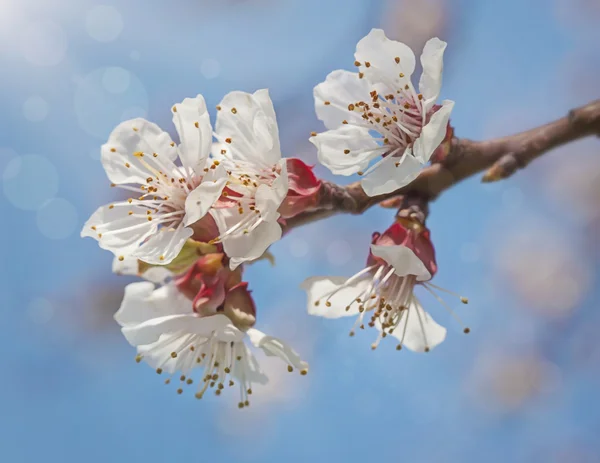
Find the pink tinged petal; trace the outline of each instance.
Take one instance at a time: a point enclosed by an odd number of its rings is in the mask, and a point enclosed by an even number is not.
[[[271,166],[277,163],[281,158],[278,134],[277,123],[274,117],[274,111],[267,107],[267,96],[263,93],[259,93],[258,98],[251,94],[239,91],[235,91],[226,95],[219,105],[220,109],[217,114],[216,129],[218,141],[225,144],[225,149],[230,158],[251,162],[259,166]]]
[[[254,346],[263,350],[267,356],[276,356],[280,358],[285,362],[295,368],[303,370],[308,368],[308,363],[302,360],[295,350],[286,343],[278,338],[267,335],[258,330],[251,328],[246,333]]]
[[[370,159],[376,157],[384,152],[388,148],[382,148],[371,136],[368,129],[364,128],[359,128],[347,125],[343,125],[342,127],[322,133],[310,138],[310,142],[317,147],[319,162],[327,167],[332,173],[340,175],[352,175],[360,171],[365,171],[369,164]]]
[[[193,314],[191,301],[178,291],[174,284],[168,284],[155,290],[155,285],[149,282],[138,282],[129,284],[125,288],[125,294],[120,307],[114,317],[118,324],[122,326],[136,325],[147,321],[153,319],[171,315],[189,315]]]
[[[359,314],[359,304],[353,302],[367,289],[370,283],[369,279],[360,279],[352,284],[345,286],[349,278],[343,277],[312,277],[305,280],[301,285],[301,289],[305,290],[307,294],[307,307],[309,315],[321,316],[327,318],[337,318]],[[330,302],[331,306],[327,307],[326,300]],[[333,296],[327,299],[334,291],[336,291]],[[349,310],[345,309],[350,306]]]
[[[391,246],[371,245],[371,251],[373,255],[384,260],[394,268],[394,273],[401,277],[412,275],[416,276],[418,281],[426,281],[431,279],[431,275],[424,264],[414,252],[407,247],[399,245],[397,246]]]
[[[410,77],[414,71],[416,61],[413,51],[406,45],[400,42],[389,40],[385,35],[384,31],[380,29],[372,29],[368,35],[359,41],[356,48],[355,57],[360,64],[359,69],[371,83],[382,83],[388,87],[393,86],[397,88],[401,85],[403,86]],[[403,78],[399,77],[402,72]]]
[[[204,217],[209,210],[219,198],[227,182],[228,177],[226,171],[221,165],[214,169],[209,169],[209,172],[202,178],[202,183],[191,192],[187,197],[185,203],[185,209],[186,213],[183,222],[185,226],[189,226]]]
[[[145,184],[148,173],[145,167],[139,164],[133,154],[137,152],[148,154],[156,153],[171,160],[176,158],[177,150],[169,134],[163,131],[155,124],[140,118],[126,121],[118,125],[110,135],[108,141],[101,147],[101,161],[110,181],[116,184],[132,183]]]
[[[260,211],[260,215],[263,220],[267,222],[275,222],[279,217],[278,209],[285,198],[287,194],[289,186],[286,161],[287,160],[283,159],[278,163],[281,169],[278,177],[273,181],[271,185],[261,184],[257,189],[255,196],[256,208]]]
[[[424,98],[426,110],[430,109],[438,98],[442,84],[443,58],[447,43],[437,38],[431,38],[425,45],[421,57],[421,62],[423,70],[419,84],[419,89]]]
[[[205,101],[202,95],[198,95],[194,98],[186,98],[180,103],[173,106],[173,122],[176,128],[180,138],[180,145],[178,151],[179,157],[184,167],[190,168],[199,175],[203,175],[203,169],[211,150],[212,142],[212,129]]]
[[[423,163],[427,163],[436,149],[437,149],[444,139],[446,135],[449,118],[455,102],[448,100],[444,100],[441,108],[436,111],[431,117],[430,121],[424,126],[418,139],[414,142],[413,151],[415,156]]]
[[[368,196],[375,196],[392,192],[412,182],[418,175],[424,167],[422,163],[412,155],[410,148],[407,148],[404,154],[400,158],[391,156],[387,157],[361,180],[361,185],[363,189]]]
[[[398,327],[394,329],[393,336],[402,342],[403,346],[415,352],[425,352],[426,348],[432,349],[441,343],[445,340],[447,330],[442,326],[435,322],[431,316],[416,302],[412,302],[407,312],[404,316]],[[405,329],[407,329],[402,340]]]
[[[81,237],[91,237],[97,240],[101,248],[111,251],[117,256],[128,256],[138,249],[141,242],[156,232],[157,226],[153,221],[148,221],[146,213],[147,209],[127,202],[120,202],[98,208],[86,222],[81,232]]]
[[[214,335],[217,340],[225,342],[238,342],[244,337],[243,333],[233,326],[226,316],[219,314],[207,317],[203,317],[193,314],[189,315],[171,315],[150,319],[142,323],[130,326],[123,326],[122,331],[124,335],[130,344],[136,346],[144,345],[153,343],[157,341],[161,335],[170,334],[195,334],[206,338],[210,338]]]
[[[342,126],[344,120],[351,124],[363,124],[362,112],[357,110],[348,110],[350,104],[356,105],[358,102],[371,100],[369,93],[371,89],[366,79],[360,79],[358,74],[343,70],[337,70],[332,72],[327,76],[326,80],[315,87],[313,92],[315,101],[315,108],[317,116],[325,125],[329,129],[335,129]],[[357,105],[355,108],[359,109]]]
[[[157,265],[164,265],[170,263],[179,254],[185,243],[193,234],[193,229],[185,227],[181,224],[176,228],[168,228],[164,227],[160,229],[137,249],[132,255],[145,262]]]

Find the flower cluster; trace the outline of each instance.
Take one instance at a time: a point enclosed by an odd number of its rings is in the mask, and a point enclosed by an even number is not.
[[[199,399],[211,388],[219,396],[226,387],[239,385],[239,408],[248,407],[253,385],[268,381],[248,345],[280,358],[289,370],[307,374],[308,365],[287,343],[256,330],[257,310],[247,283],[242,278],[244,265],[265,257],[269,246],[281,238],[287,219],[317,207],[325,187],[310,167],[298,158],[283,158],[274,108],[266,89],[252,93],[232,91],[217,105],[214,129],[202,94],[186,99],[170,108],[179,143],[155,124],[140,118],[119,123],[102,147],[102,163],[112,187],[127,192],[123,199],[98,208],[84,225],[81,236],[95,239],[100,247],[114,253],[113,272],[141,277],[142,281],[129,284],[115,318],[128,342],[138,350],[137,361],[149,363],[160,374],[167,374],[166,384],[178,381],[178,394],[191,385]],[[448,123],[453,101],[436,102],[440,92],[444,42],[434,38],[427,43],[421,57],[423,71],[417,91],[410,81],[416,59],[407,45],[389,40],[376,28],[358,43],[355,56],[359,72],[335,71],[314,89],[316,112],[329,130],[311,137],[321,163],[337,175],[363,174],[362,187],[369,196],[390,192],[412,181],[428,161],[439,162],[448,150],[452,130]],[[412,290],[419,284],[443,302],[435,291],[442,289],[429,282],[436,270],[433,247],[425,227],[412,221],[397,222],[383,234],[374,234],[366,268],[350,278],[312,278],[303,283],[309,297],[309,313],[329,317],[357,315],[354,331],[366,322],[380,332],[373,348],[387,335],[398,337],[400,346],[425,352],[443,340],[447,332],[424,311]]]

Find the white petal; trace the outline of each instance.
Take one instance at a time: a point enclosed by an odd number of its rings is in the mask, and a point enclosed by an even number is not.
[[[308,313],[312,315],[328,318],[336,318],[358,314],[359,304],[353,302],[366,290],[369,285],[369,279],[361,279],[346,287],[337,291],[329,300],[331,306],[327,307],[325,303],[325,298],[330,294],[345,284],[348,278],[344,277],[312,277],[307,279],[301,284],[301,288],[306,291],[308,300],[307,305]],[[318,305],[314,304],[319,301]],[[349,305],[350,309],[346,310]]]
[[[389,156],[361,180],[361,185],[366,194],[371,197],[392,192],[412,182],[418,175],[424,167],[422,163],[411,154],[410,148],[407,148],[405,152],[401,158]]]
[[[334,129],[341,126],[345,119],[349,124],[356,123],[362,123],[362,112],[348,110],[348,104],[355,104],[360,101],[370,101],[370,87],[366,79],[359,79],[358,74],[343,70],[337,70],[332,72],[327,76],[326,80],[315,87],[313,92],[315,101],[315,108],[317,116],[325,125],[329,129]],[[326,100],[329,104],[325,104]]]
[[[368,129],[364,128],[359,128],[348,125],[344,125],[334,130],[330,130],[310,138],[310,142],[314,144],[318,150],[318,160],[335,174],[342,175],[351,175],[367,169],[370,159],[385,151],[369,133]],[[351,150],[346,154],[344,150]]]
[[[359,70],[364,73],[365,77],[373,83],[381,82],[390,87],[398,88],[404,85],[414,71],[416,59],[413,52],[408,46],[400,42],[389,40],[385,35],[384,31],[380,29],[372,29],[370,33],[358,42],[356,49],[355,56],[356,60],[360,62]],[[404,73],[404,77],[400,78],[399,73]],[[399,58],[399,63],[396,62],[396,58]],[[365,65],[368,62],[370,66]]]
[[[419,89],[424,98],[425,105],[427,110],[432,107],[439,95],[442,82],[443,62],[443,56],[447,43],[437,38],[431,38],[425,45],[420,59],[423,70],[419,84]]]
[[[287,194],[289,186],[286,160],[282,159],[279,163],[281,170],[279,176],[273,181],[272,185],[261,184],[257,189],[255,196],[256,207],[260,212],[262,219],[267,222],[271,222],[276,221],[279,217],[278,209],[285,198]]]
[[[256,97],[251,94],[239,91],[235,91],[226,95],[220,103],[221,110],[217,114],[216,129],[217,137],[221,143],[229,138],[232,143],[226,143],[226,152],[236,159],[252,162],[259,166],[272,166],[281,159],[277,125],[272,108],[267,104],[268,95],[261,93]]]
[[[179,156],[183,166],[191,169],[199,175],[203,174],[202,170],[210,153],[212,142],[212,129],[205,101],[202,95],[198,95],[194,98],[187,98],[173,107],[173,122],[180,137]]]
[[[142,276],[144,279],[153,283],[161,284],[165,284],[169,278],[173,276],[172,272],[166,268],[161,266],[151,266],[141,274],[139,272],[139,263],[138,259],[130,256],[124,256],[123,261],[118,257],[113,258],[112,271],[118,275]]]
[[[246,344],[242,342],[240,342],[235,345],[234,356],[242,356],[243,360],[239,362],[234,362],[231,374],[234,378],[241,382],[255,384],[259,384],[263,385],[268,383],[268,378],[262,371],[258,362]],[[243,373],[241,367],[241,362],[244,362],[244,368]]]
[[[424,163],[427,163],[435,150],[441,143],[444,139],[446,134],[448,121],[455,102],[448,100],[444,100],[441,108],[434,113],[428,123],[424,126],[418,139],[414,142],[413,151],[415,156]]]
[[[418,281],[425,281],[431,279],[431,275],[423,263],[412,250],[405,246],[400,245],[384,246],[371,244],[371,251],[375,256],[381,258],[394,268],[394,273],[399,276],[403,276],[412,275],[416,276]]]
[[[108,250],[119,256],[128,256],[138,249],[141,242],[156,232],[157,226],[147,220],[146,211],[148,209],[126,202],[119,202],[112,205],[102,206],[95,211],[85,224],[81,232],[81,237],[91,237],[97,240],[101,248]],[[128,212],[133,212],[132,216]]]
[[[185,203],[185,208],[186,214],[183,222],[185,226],[189,226],[204,217],[208,211],[219,198],[227,182],[228,177],[226,171],[221,165],[214,169],[210,169],[208,173],[203,176],[202,183],[191,192],[187,197]]]
[[[243,333],[233,326],[227,317],[219,314],[207,317],[201,317],[195,314],[187,315],[173,315],[150,319],[140,324],[129,326],[123,326],[122,331],[129,343],[135,346],[150,344],[157,341],[162,334],[174,334],[178,333],[195,334],[208,338],[214,334],[218,340],[226,342],[235,342],[240,341],[243,337]]]
[[[131,255],[143,261],[151,264],[162,265],[170,263],[179,253],[187,240],[192,236],[193,230],[180,224],[177,228],[161,228],[135,251]]]
[[[116,184],[130,183],[145,184],[148,173],[145,167],[141,165],[133,155],[134,152],[156,153],[172,160],[176,158],[177,150],[169,134],[163,131],[155,124],[140,118],[126,121],[118,125],[110,135],[108,141],[101,147],[101,161],[110,181]]]
[[[251,328],[246,333],[254,346],[262,349],[267,356],[276,356],[295,368],[302,370],[308,368],[308,363],[302,360],[295,350],[286,343],[278,338],[267,335],[258,330]]]
[[[276,114],[272,102],[270,98],[268,89],[259,89],[253,95],[255,100],[261,107],[266,117],[266,120],[269,132],[273,140],[273,147],[276,148],[280,155],[280,145],[277,121],[276,120]]]
[[[119,309],[114,316],[115,320],[122,326],[139,324],[149,320],[170,315],[189,315],[193,314],[192,305],[191,301],[184,296],[172,283],[161,287],[155,290],[155,285],[149,282],[137,282],[129,284],[125,288],[125,294],[123,300]]]
[[[402,320],[392,335],[401,341],[403,346],[415,352],[424,352],[426,347],[431,349],[443,342],[446,336],[446,329],[434,321],[432,317],[417,303],[413,301],[408,309],[408,313],[404,315]],[[377,328],[381,329],[379,323]],[[405,327],[406,331],[403,339]],[[421,323],[419,320],[420,315]]]

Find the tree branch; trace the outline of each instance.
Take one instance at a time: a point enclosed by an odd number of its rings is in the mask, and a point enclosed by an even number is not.
[[[426,201],[433,200],[445,190],[465,179],[486,169],[482,182],[495,181],[509,177],[518,170],[527,166],[532,160],[561,145],[592,135],[600,136],[600,99],[586,105],[569,112],[568,116],[539,127],[513,135],[486,141],[476,141],[454,138],[450,152],[443,161],[425,168],[415,180],[406,186],[388,194],[372,197],[366,196],[358,181],[344,187],[331,182],[323,181],[317,206],[292,218],[287,221],[286,231],[296,227],[341,213],[360,214],[374,205],[385,201],[393,205],[392,198],[404,196],[419,197]]]

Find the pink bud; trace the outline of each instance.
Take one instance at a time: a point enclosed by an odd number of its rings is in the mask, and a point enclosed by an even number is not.
[[[287,166],[289,185],[288,194],[278,210],[283,218],[290,218],[316,205],[318,198],[318,194],[321,186],[321,182],[314,174],[311,167],[306,164],[298,158],[287,158]]]

